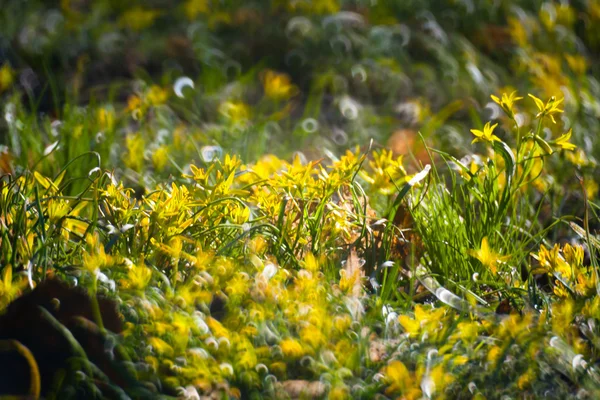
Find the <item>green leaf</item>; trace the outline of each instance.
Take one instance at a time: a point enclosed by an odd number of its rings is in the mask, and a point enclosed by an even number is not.
[[[501,154],[501,155],[505,161],[506,172],[507,178],[507,188],[510,188],[516,169],[516,160],[514,155],[512,151],[509,146],[505,143],[501,141],[494,141],[493,146],[495,151]]]

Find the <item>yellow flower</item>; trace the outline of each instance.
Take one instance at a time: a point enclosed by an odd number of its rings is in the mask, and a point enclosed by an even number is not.
[[[290,338],[282,340],[280,346],[284,355],[287,357],[294,358],[294,359],[302,357],[305,353],[304,349],[303,349],[301,344],[296,340]]]
[[[21,280],[17,282],[13,282],[12,265],[6,265],[3,270],[3,277],[0,281],[0,311],[22,292],[21,291],[27,284],[25,280]]]
[[[149,104],[156,106],[161,105],[165,103],[168,97],[168,91],[156,85],[152,85],[146,94],[146,98]]]
[[[186,15],[189,20],[195,20],[199,14],[204,14],[209,11],[208,2],[207,0],[188,0],[184,5],[184,10]]]
[[[573,274],[573,267],[560,255],[560,247],[557,243],[550,251],[544,245],[540,245],[540,251],[536,254],[532,252],[532,256],[539,261],[540,267],[532,272],[535,273],[544,272],[549,273],[558,272],[563,278],[569,279]]]
[[[449,373],[446,373],[443,368],[443,365],[440,364],[432,368],[429,376],[433,385],[432,389],[432,393],[436,393],[441,394],[447,386],[453,382],[454,376]]]
[[[584,182],[584,186],[587,196],[589,200],[593,200],[596,196],[600,189],[600,186],[595,180],[591,179],[585,179]]]
[[[567,262],[568,263],[576,267],[582,266],[584,258],[584,248],[580,245],[576,245],[572,246],[568,243],[563,246],[563,253]]]
[[[136,95],[132,95],[128,98],[127,102],[127,106],[126,110],[131,113],[133,118],[137,120],[143,116],[145,110],[140,97]]]
[[[500,256],[496,253],[489,247],[488,238],[484,237],[481,242],[480,248],[476,250],[469,250],[468,254],[477,259],[495,275],[497,274],[497,267],[498,263],[506,261],[510,257],[506,256]]]
[[[144,162],[144,155],[145,141],[143,137],[140,133],[133,135],[128,135],[126,139],[126,143],[127,153],[123,156],[123,160],[126,166],[130,168],[135,171],[139,172],[142,170]]]
[[[14,78],[14,72],[8,63],[5,63],[0,69],[0,93],[10,88],[13,82]]]
[[[228,119],[235,123],[240,123],[244,122],[248,120],[250,116],[250,107],[246,104],[242,102],[235,102],[227,101],[229,102],[222,103],[219,107],[219,112]]]
[[[266,96],[275,100],[286,99],[294,95],[298,92],[297,88],[292,84],[288,75],[276,72],[268,69],[264,74],[262,79],[264,91]]]
[[[341,386],[337,386],[330,391],[328,395],[328,400],[342,400],[349,399],[351,398],[346,388]]]
[[[578,150],[568,153],[566,153],[566,158],[573,164],[580,167],[585,167],[593,164],[582,149],[576,149]]]
[[[486,141],[492,143],[495,141],[501,141],[500,138],[493,134],[494,129],[496,128],[498,124],[490,125],[490,122],[487,122],[484,127],[483,131],[475,129],[471,129],[471,132],[477,137],[471,142],[474,143],[482,141]]]
[[[168,161],[168,156],[169,154],[167,146],[160,146],[160,147],[156,149],[152,155],[152,161],[155,168],[159,172],[163,170],[166,165]]]
[[[585,274],[581,272],[577,274],[575,286],[575,292],[580,296],[588,297],[587,296],[595,294],[596,285],[597,281],[595,274],[591,273]]]
[[[138,6],[130,9],[123,14],[119,20],[120,25],[127,27],[134,31],[140,31],[149,26],[153,24],[155,19],[160,15],[160,12],[156,10],[149,10]]]
[[[384,149],[380,151],[374,151],[372,160],[369,161],[369,171],[360,171],[360,176],[364,178],[373,188],[384,194],[390,194],[395,190],[397,181],[404,177],[408,181],[412,177],[406,176],[406,171],[403,165],[403,156],[394,157],[393,152]],[[349,166],[350,170],[356,166]],[[354,160],[352,156],[350,160]]]
[[[173,356],[174,352],[172,347],[162,339],[155,337],[151,337],[148,341],[150,346],[155,350],[157,354],[162,355],[169,357]]]
[[[387,395],[391,395],[395,393],[401,393],[404,399],[417,399],[421,397],[421,391],[418,387],[419,384],[414,373],[411,373],[405,365],[400,360],[394,360],[387,365],[382,371],[385,377],[386,382],[389,385],[385,392]]]
[[[491,95],[491,99],[501,107],[507,115],[509,115],[512,119],[514,116],[513,107],[515,102],[522,99],[522,97],[516,97],[516,91],[514,91],[509,95],[503,93],[501,99],[496,96]]]
[[[441,319],[444,317],[445,312],[445,308],[439,308],[427,309],[420,305],[416,305],[414,311],[414,319],[406,315],[401,315],[398,317],[398,321],[409,335],[414,336],[418,334],[421,329],[430,333],[434,331],[439,327]]]
[[[66,200],[60,199],[56,200],[51,198],[47,203],[48,218],[50,222],[56,222],[68,214],[71,209],[69,202]]]
[[[300,333],[301,338],[303,342],[309,345],[314,349],[316,349],[322,345],[326,343],[327,339],[320,330],[313,326],[309,326],[302,329]]]
[[[570,69],[577,75],[584,75],[588,67],[587,62],[584,56],[579,55],[575,55],[565,54],[565,58]]]
[[[126,282],[126,286],[134,290],[142,290],[146,287],[150,280],[152,276],[152,270],[144,265],[143,259],[139,264],[131,266],[128,272],[128,278]]]
[[[318,261],[312,253],[307,253],[304,258],[304,269],[309,270],[307,271],[315,272],[319,271],[319,265]]]
[[[518,380],[517,385],[519,389],[524,390],[528,388],[535,379],[535,371],[531,368],[529,368]]]
[[[542,100],[538,98],[531,94],[529,95],[534,101],[540,112],[536,116],[536,118],[542,118],[546,116],[550,117],[553,123],[557,123],[554,118],[554,114],[562,113],[564,111],[558,108],[560,104],[565,99],[563,98],[558,100],[553,96],[544,104]]]
[[[105,108],[99,108],[97,111],[97,120],[99,127],[103,130],[112,131],[114,127],[115,123],[114,119],[115,117],[114,112]]]
[[[408,388],[411,386],[412,380],[410,373],[406,366],[399,360],[395,360],[390,363],[385,367],[384,371],[384,375],[386,378],[386,380],[390,385],[386,391],[389,394],[398,391],[404,392]]]
[[[420,322],[409,317],[410,316],[404,315],[400,315],[398,318],[399,323],[400,323],[407,333],[408,333],[412,336],[418,334],[418,333],[420,329]]]
[[[503,350],[501,347],[497,346],[493,346],[493,347],[489,349],[487,356],[487,360],[493,368],[500,360],[501,355],[502,357]]]
[[[248,279],[245,274],[238,273],[228,281],[227,287],[225,288],[225,292],[232,297],[240,297],[248,293],[249,289],[249,283]]]
[[[470,344],[476,340],[478,336],[480,325],[475,322],[462,322],[458,324],[458,329],[460,333],[460,337],[465,343]]]
[[[575,145],[571,143],[569,143],[569,139],[571,138],[572,133],[572,129],[568,129],[570,130],[559,137],[559,138],[554,141],[554,144],[560,148],[566,150],[572,150],[577,149]]]
[[[86,242],[88,249],[83,252],[83,266],[85,270],[95,275],[99,269],[112,265],[113,261],[113,257],[106,254],[103,246],[97,233],[86,235]]]

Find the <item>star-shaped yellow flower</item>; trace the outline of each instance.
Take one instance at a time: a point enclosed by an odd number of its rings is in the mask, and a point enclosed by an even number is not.
[[[536,118],[542,118],[545,116],[549,116],[553,123],[557,123],[556,122],[553,115],[564,112],[562,111],[564,110],[557,108],[564,99],[565,98],[557,99],[553,96],[544,104],[542,100],[538,98],[531,94],[529,95],[535,102],[540,112],[536,116]]]
[[[471,129],[471,131],[476,137],[472,142],[472,144],[481,141],[486,141],[492,143],[495,141],[501,141],[500,138],[493,134],[494,129],[496,128],[498,124],[490,125],[490,122],[488,122],[484,125],[483,131],[475,129]]]
[[[491,99],[501,107],[505,112],[508,115],[512,118],[514,116],[513,107],[515,102],[522,99],[522,97],[517,97],[516,95],[517,91],[513,91],[510,95],[503,93],[501,99],[496,96],[491,95]]]
[[[562,149],[567,150],[573,150],[577,147],[575,145],[569,142],[569,140],[571,137],[572,133],[572,129],[568,129],[570,130],[559,137],[559,138],[554,141],[554,144]]]
[[[490,247],[488,242],[488,238],[484,237],[481,242],[480,249],[474,250],[469,250],[469,255],[477,259],[485,266],[490,269],[493,275],[497,275],[497,264],[505,261],[510,257],[506,256],[501,256],[493,251]]]

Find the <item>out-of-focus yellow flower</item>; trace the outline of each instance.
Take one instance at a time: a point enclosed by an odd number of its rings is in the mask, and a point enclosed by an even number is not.
[[[325,344],[327,340],[326,338],[320,330],[313,326],[309,326],[302,329],[300,333],[300,336],[303,342],[309,344],[314,350]]]
[[[511,37],[518,47],[522,48],[526,48],[528,45],[528,34],[525,23],[517,18],[513,17],[509,17],[508,22],[509,32]]]
[[[78,139],[82,137],[84,126],[82,125],[76,125],[72,131],[72,136],[74,139]]]
[[[423,329],[430,334],[434,334],[438,330],[441,320],[446,312],[444,308],[428,309],[420,305],[416,305],[414,311],[414,319],[406,315],[399,315],[398,320],[407,333],[414,337]]]
[[[257,356],[253,346],[248,339],[244,338],[239,338],[236,342],[236,347],[237,353],[239,357],[236,364],[240,368],[248,370],[255,368],[258,362]]]
[[[340,386],[336,386],[329,392],[328,396],[328,400],[344,400],[349,399],[351,398],[348,391],[346,387]]]
[[[592,163],[585,153],[582,149],[576,149],[576,150],[572,152],[566,153],[566,157],[570,162],[579,167],[584,167],[588,166]]]
[[[517,385],[519,389],[524,390],[528,388],[535,379],[536,378],[534,369],[532,368],[528,368],[526,372],[518,378]]]
[[[127,279],[123,281],[125,287],[135,290],[141,290],[145,289],[149,282],[152,276],[152,270],[145,265],[143,259],[137,264],[131,265],[128,270]]]
[[[443,393],[445,388],[454,381],[454,377],[449,373],[445,372],[442,364],[439,364],[431,369],[429,376],[433,384],[432,393],[436,393],[440,394]]]
[[[575,311],[575,306],[574,301],[570,299],[567,299],[560,302],[553,303],[551,308],[552,312],[552,328],[555,333],[558,334],[564,338],[566,338],[570,332],[572,332],[574,329],[572,325]]]
[[[585,57],[575,54],[577,55],[565,54],[565,58],[570,69],[577,75],[584,75],[586,71],[588,66]]]
[[[187,0],[184,5],[184,10],[186,17],[190,20],[195,20],[200,14],[204,14],[208,13],[209,9],[208,4],[208,0]]]
[[[168,91],[156,85],[152,85],[149,89],[146,95],[146,98],[149,104],[153,106],[163,105],[168,99]]]
[[[145,9],[139,6],[128,9],[125,13],[124,12],[121,16],[119,20],[120,25],[128,28],[134,31],[138,32],[148,27],[153,24],[156,18],[160,15],[160,11]]]
[[[498,123],[491,125],[489,121],[485,125],[483,130],[471,129],[471,132],[475,137],[472,142],[473,143],[484,141],[491,143],[495,141],[500,141],[502,140],[493,133],[494,129],[497,127]]]
[[[487,360],[490,365],[494,368],[500,360],[500,358],[502,355],[504,351],[500,346],[492,346],[488,351],[487,356]]]
[[[230,337],[229,331],[217,320],[211,317],[207,317],[206,322],[211,331],[215,337],[223,337],[229,339]]]
[[[338,0],[323,0],[301,1],[285,1],[289,10],[291,11],[300,11],[312,14],[322,15],[327,14],[334,14],[340,11],[341,6]]]
[[[402,394],[402,399],[416,399],[420,398],[422,394],[417,380],[415,374],[411,373],[405,365],[400,360],[394,360],[387,365],[382,371],[385,378],[384,378],[388,386],[385,392],[388,395],[392,395],[396,393]]]
[[[313,254],[309,252],[309,253],[306,254],[304,261],[304,268],[309,271],[313,272],[317,272],[319,269],[319,265],[316,258]]]
[[[223,103],[219,106],[219,111],[223,116],[229,120],[234,123],[242,123],[247,121],[250,117],[250,107],[246,103],[240,102],[227,101]]]
[[[156,149],[152,155],[152,160],[154,168],[158,171],[162,171],[167,164],[168,161],[169,151],[167,146],[160,146],[160,147]]]
[[[13,280],[12,265],[5,265],[2,271],[2,280],[0,280],[0,310],[4,309],[12,300],[18,296],[27,284],[26,280],[21,279],[15,282]]]
[[[343,315],[334,317],[333,321],[333,325],[337,332],[340,333],[345,333],[350,327],[352,323],[352,319],[349,315],[345,314]]]
[[[297,359],[305,355],[305,352],[301,344],[297,340],[290,338],[281,341],[280,344],[282,351],[285,356],[293,359]]]
[[[14,72],[11,67],[8,63],[4,63],[0,69],[0,93],[10,88],[11,87],[14,80]]]
[[[480,325],[475,322],[462,322],[458,324],[458,329],[460,333],[460,337],[464,342],[468,344],[473,343],[478,336]]]
[[[246,275],[238,273],[231,279],[229,281],[225,290],[228,295],[235,298],[236,297],[242,296],[248,293],[249,288],[250,284],[248,279]]]
[[[287,365],[286,363],[281,361],[277,361],[270,364],[269,369],[274,375],[280,378],[283,378],[286,374],[287,369]]]
[[[142,170],[144,163],[144,159],[145,141],[141,133],[139,133],[132,135],[128,135],[126,138],[126,145],[127,153],[123,155],[123,160],[126,166],[130,168],[135,171],[139,172]]]
[[[157,354],[162,356],[163,355],[167,357],[172,357],[174,353],[173,349],[168,343],[161,339],[157,337],[152,337],[148,339],[148,342],[152,347]]]
[[[597,279],[595,274],[587,269],[584,271],[580,271],[577,273],[575,285],[575,292],[580,296],[587,297],[595,294],[597,283]]]
[[[584,186],[586,193],[587,196],[589,200],[594,200],[596,197],[600,189],[599,185],[595,180],[591,179],[585,179],[584,182]]]
[[[509,259],[509,256],[501,256],[493,251],[490,247],[488,242],[488,238],[484,237],[481,242],[480,248],[475,250],[469,250],[469,255],[477,259],[495,275],[497,274],[497,269],[498,263],[501,263]]]
[[[271,70],[267,70],[262,77],[263,86],[264,92],[266,96],[275,100],[282,100],[294,96],[298,91],[297,87],[291,83],[290,77],[286,74],[276,72]]]
[[[86,239],[87,248],[83,254],[83,268],[94,276],[98,270],[112,265],[114,261],[112,256],[106,254],[103,246],[97,233],[92,234],[87,234]]]
[[[97,111],[97,119],[100,129],[107,131],[112,131],[114,127],[115,123],[115,119],[114,112],[105,108],[99,108]]]
[[[142,117],[144,112],[142,101],[140,97],[136,95],[132,95],[128,98],[127,102],[127,106],[126,110],[131,113],[134,119],[138,119]]]

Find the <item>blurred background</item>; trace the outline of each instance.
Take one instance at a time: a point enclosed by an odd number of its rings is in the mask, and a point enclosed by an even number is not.
[[[4,1],[0,15],[0,89],[4,116],[0,123],[0,142],[4,144],[2,170],[30,164],[51,144],[59,141],[65,160],[91,149],[101,154],[103,164],[143,180],[185,169],[189,161],[203,162],[228,149],[250,163],[268,152],[289,158],[295,151],[310,159],[322,157],[324,148],[337,154],[355,146],[366,146],[371,139],[399,154],[414,153],[419,160],[424,158],[417,133],[444,150],[463,155],[471,139],[469,129],[491,119],[501,119],[501,110],[488,96],[518,90],[520,94],[531,92],[544,99],[552,96],[565,97],[565,111],[560,124],[573,130],[580,152],[573,155],[575,165],[586,168],[597,159],[599,146],[593,139],[598,131],[600,87],[597,77],[600,42],[600,3],[594,0],[570,1],[503,0],[485,1],[457,0],[416,1],[334,0],[212,1],[208,0],[119,2],[110,0]],[[130,151],[124,158],[115,148],[123,147]]]

